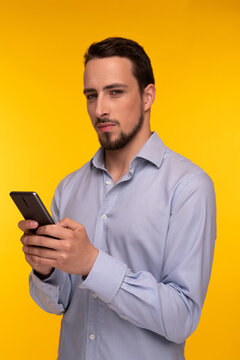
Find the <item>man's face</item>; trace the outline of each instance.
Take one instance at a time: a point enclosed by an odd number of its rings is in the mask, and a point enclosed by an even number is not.
[[[98,58],[91,60],[87,63],[84,75],[84,93],[87,99],[87,107],[90,118],[95,129],[98,135],[99,140],[102,146],[107,150],[116,150],[125,147],[136,135],[141,130],[144,119],[143,102],[136,79],[132,73],[132,66],[130,60],[126,58],[116,57],[109,57],[101,59]]]

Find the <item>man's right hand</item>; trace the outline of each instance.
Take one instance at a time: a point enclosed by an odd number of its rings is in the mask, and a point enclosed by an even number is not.
[[[38,224],[36,221],[30,220],[23,220],[18,223],[18,227],[24,232],[24,234],[21,238],[21,242],[23,243],[23,241],[22,241],[25,235],[25,234],[29,236],[30,233],[33,238],[36,237],[36,236],[33,231],[34,230],[38,228]],[[53,268],[43,265],[36,265],[36,263],[33,267],[33,264],[29,255],[25,254],[25,258],[26,260],[29,264],[38,274],[41,279],[46,278],[50,275],[53,270]]]

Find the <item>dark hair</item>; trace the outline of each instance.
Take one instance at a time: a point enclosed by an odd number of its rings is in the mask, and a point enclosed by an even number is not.
[[[128,58],[132,64],[132,69],[134,77],[137,79],[140,91],[142,93],[145,87],[149,84],[154,84],[155,82],[151,62],[148,56],[142,47],[136,42],[132,40],[120,37],[111,37],[101,41],[91,44],[84,56],[84,61],[85,67],[89,61],[96,58],[103,58],[116,56]]]

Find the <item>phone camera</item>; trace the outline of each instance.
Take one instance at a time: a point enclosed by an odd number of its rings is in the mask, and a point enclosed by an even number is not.
[[[25,205],[29,208],[30,206],[27,200],[25,200],[27,199],[22,196],[22,199]]]

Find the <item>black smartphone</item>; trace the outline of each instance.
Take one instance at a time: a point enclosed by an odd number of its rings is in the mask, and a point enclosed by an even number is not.
[[[41,226],[51,224],[55,224],[54,220],[53,219],[47,210],[40,198],[36,192],[29,192],[15,191],[11,191],[10,195],[16,205],[26,221],[27,220],[29,219],[34,220],[38,222],[40,227]]]

